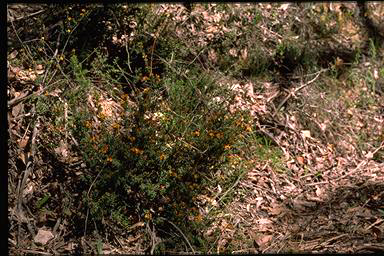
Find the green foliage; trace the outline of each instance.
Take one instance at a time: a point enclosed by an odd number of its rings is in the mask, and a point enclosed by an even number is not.
[[[217,169],[225,163],[222,157],[225,153],[225,146],[233,144],[244,130],[234,124],[239,115],[228,115],[227,109],[232,98],[229,89],[217,84],[213,75],[192,67],[185,76],[169,70],[163,79],[150,79],[145,82],[146,89],[136,88],[134,92],[137,107],[124,106],[129,115],[122,120],[120,133],[113,129],[104,122],[95,130],[91,112],[85,103],[74,115],[73,134],[78,141],[85,160],[93,170],[98,179],[88,179],[89,185],[94,181],[89,198],[86,202],[90,208],[93,217],[100,220],[107,216],[120,227],[128,228],[131,223],[130,216],[138,213],[140,217],[148,221],[159,216],[163,216],[180,224],[185,217],[200,215],[194,205],[196,196],[206,192],[207,184],[212,181],[206,177],[212,176]],[[78,62],[76,56],[72,56],[71,65],[74,77],[78,85],[77,96],[84,98],[89,92],[89,75],[101,74],[95,70],[85,71]],[[103,58],[95,60],[94,68],[102,67],[108,69],[111,65],[103,65]],[[220,98],[222,104],[211,104],[212,98]],[[103,79],[109,79],[108,75],[104,75]]]

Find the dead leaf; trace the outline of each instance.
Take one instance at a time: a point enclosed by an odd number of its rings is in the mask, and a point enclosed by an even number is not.
[[[58,88],[56,89],[55,90],[48,93],[48,95],[56,97],[59,97],[61,92],[62,92],[62,90]]]
[[[262,219],[258,219],[257,222],[256,220],[257,224],[262,225],[271,224],[272,222],[270,219],[266,218],[260,218]]]
[[[298,163],[301,165],[304,165],[304,157],[300,156],[297,156],[296,158]]]
[[[18,116],[20,112],[23,107],[23,104],[19,103],[21,104],[18,104],[12,108],[12,115],[13,117],[17,117]]]
[[[303,130],[301,131],[303,138],[311,138],[311,135],[309,130]]]
[[[372,159],[374,155],[372,152],[369,152],[364,156],[368,159]]]
[[[27,136],[25,137],[19,141],[19,147],[23,149],[24,148],[25,148],[29,140],[29,137]]]
[[[39,229],[38,234],[35,236],[34,241],[37,244],[43,245],[47,244],[48,241],[54,238],[54,236],[51,231],[47,231],[45,230]]]
[[[68,144],[66,143],[62,140],[60,142],[60,146],[55,149],[55,153],[60,154],[65,158],[68,156]]]
[[[325,189],[320,187],[321,186],[316,186],[316,190],[315,192],[317,196],[317,197],[322,198],[324,198],[325,193]]]
[[[263,250],[272,239],[274,237],[271,235],[262,235],[258,237],[254,240],[257,245],[258,245],[261,250]]]
[[[285,3],[287,4],[282,4],[279,9],[283,10],[283,11],[287,10],[288,6],[289,8],[290,3]]]
[[[237,57],[237,52],[235,48],[231,48],[229,51],[229,55],[234,56],[232,57]]]
[[[26,158],[27,158],[25,153],[23,152],[21,152],[18,156],[18,157],[24,164],[25,166],[26,164]]]
[[[46,71],[42,69],[40,70],[36,70],[36,74],[40,75],[44,73]]]
[[[35,81],[37,77],[34,73],[32,73],[29,75],[29,79],[32,81]]]
[[[282,209],[284,208],[279,205],[275,203],[273,203],[271,208],[268,210],[268,214],[269,212],[273,217],[274,215],[278,215],[284,210]]]
[[[11,60],[15,58],[18,54],[18,51],[16,50],[12,51],[8,56],[9,56],[9,60]]]
[[[214,49],[210,49],[208,52],[208,58],[211,62],[216,63],[217,61],[217,57],[216,53]]]

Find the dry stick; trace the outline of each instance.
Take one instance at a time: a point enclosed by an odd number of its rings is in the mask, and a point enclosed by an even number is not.
[[[14,25],[13,21],[11,21],[11,24],[14,31],[19,41],[23,47],[24,49],[25,47],[27,54],[30,56],[28,56],[32,61],[34,60],[31,53],[29,48],[27,47],[29,46],[24,45],[24,44],[20,38],[16,29]],[[9,11],[8,14],[9,16]]]
[[[313,79],[297,88],[290,92],[286,98],[281,102],[272,116],[273,118],[277,113],[287,101],[290,98],[297,92],[314,82],[319,77],[321,73],[325,71],[325,70],[321,69],[323,70],[318,71],[318,74]]]
[[[46,11],[46,9],[42,9],[44,10],[40,10],[31,14],[17,18],[11,18],[11,16],[9,21],[7,21],[8,24],[13,22],[18,21],[29,18],[31,18],[38,15],[38,14],[42,13]]]
[[[239,176],[235,182],[227,191],[223,193],[221,197],[218,199],[217,203],[219,203],[232,189],[236,187],[243,175],[239,175]],[[212,210],[214,206],[213,206],[208,210],[207,214]],[[217,195],[211,199],[213,200],[211,201],[215,200],[215,198],[219,195]]]
[[[174,223],[163,217],[159,217],[159,219],[162,219],[170,223],[174,228],[178,230],[178,231],[183,237],[187,243],[188,245],[191,249],[194,254],[195,254],[195,252],[192,246],[187,238],[184,234]]]
[[[48,89],[52,87],[52,86],[56,84],[57,83],[53,83],[40,90],[30,94],[25,94],[21,97],[15,98],[9,101],[8,104],[8,108],[10,108],[15,105],[26,100],[31,98],[31,97],[40,95]]]
[[[87,198],[89,201],[89,194],[93,186],[103,170],[104,169],[101,169],[91,184],[87,192]],[[87,224],[89,212],[89,208],[88,206],[87,213],[85,222],[84,237],[86,236],[87,227]]]
[[[353,169],[353,170],[349,172],[344,175],[334,179],[333,181],[336,181],[342,179],[355,173],[359,171],[362,166],[368,163],[368,161],[366,160],[362,160],[357,166],[357,167]],[[373,155],[379,151],[380,149],[384,147],[384,141],[383,141],[380,146],[373,151],[372,155]]]
[[[19,182],[18,191],[18,206],[17,204],[18,211],[18,215],[23,212],[22,211],[22,194],[27,180],[29,176],[32,169],[33,161],[35,153],[35,142],[39,125],[39,118],[38,118],[33,130],[32,138],[31,143],[31,158],[28,159],[28,162],[22,179],[21,184]],[[33,236],[35,235],[33,229],[31,228],[29,223],[28,224],[28,228]],[[20,234],[20,225],[19,227],[19,236]],[[28,218],[26,218],[28,223]]]
[[[29,250],[22,249],[21,251],[22,251],[26,253],[38,254],[47,255],[52,255],[52,253],[42,252],[44,251]]]

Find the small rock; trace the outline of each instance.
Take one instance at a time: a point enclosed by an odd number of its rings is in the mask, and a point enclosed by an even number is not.
[[[34,241],[36,244],[43,245],[47,244],[47,242],[53,238],[54,238],[54,236],[51,231],[48,231],[40,229],[34,239]]]

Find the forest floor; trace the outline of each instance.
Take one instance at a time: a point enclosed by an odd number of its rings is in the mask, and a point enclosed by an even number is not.
[[[224,186],[214,182],[197,197],[196,206],[200,214],[193,220],[201,223],[196,234],[171,222],[172,231],[162,232],[146,215],[135,220],[124,232],[103,218],[101,222],[109,227],[98,233],[99,222],[92,220],[81,198],[89,195],[96,178],[87,183],[81,179],[90,167],[78,148],[79,138],[69,131],[71,112],[81,100],[65,101],[66,87],[59,87],[53,82],[66,79],[65,64],[59,61],[62,68],[50,69],[44,64],[29,65],[20,60],[30,53],[34,60],[39,53],[29,45],[36,38],[16,39],[22,46],[11,45],[8,50],[8,126],[9,134],[8,207],[10,227],[8,239],[11,254],[88,253],[147,253],[162,252],[185,253],[243,253],[334,252],[347,253],[384,252],[384,47],[374,40],[384,38],[384,30],[377,29],[372,39],[371,29],[360,16],[355,4],[261,4],[193,4],[190,9],[183,5],[163,4],[150,6],[153,17],[169,17],[154,34],[173,28],[172,35],[190,49],[188,61],[214,73],[216,82],[231,89],[235,96],[228,109],[248,110],[252,122],[243,138],[253,142],[240,147],[225,170],[241,171]],[[112,97],[111,91],[95,85],[101,81],[93,81],[89,91],[99,91],[99,98],[86,96],[86,105],[104,114],[92,117],[97,124],[109,118],[115,123],[122,106],[123,93]],[[10,38],[18,28],[17,18],[26,16],[25,5],[19,8],[9,8],[8,27]],[[369,17],[374,25],[383,23],[384,3],[368,4]],[[48,99],[54,99],[64,110],[58,114]],[[32,19],[39,15],[39,6],[28,12],[36,15],[24,19]],[[121,42],[122,36],[112,39],[115,49]],[[175,246],[163,233],[180,242]],[[219,168],[214,174],[218,177],[225,171]],[[201,242],[191,242],[193,236],[200,237]],[[179,48],[174,54],[182,54],[185,48]],[[130,23],[132,27],[138,26],[138,20]],[[265,139],[257,144],[255,137]],[[184,222],[193,221],[185,216]],[[60,55],[51,50],[55,58]]]

